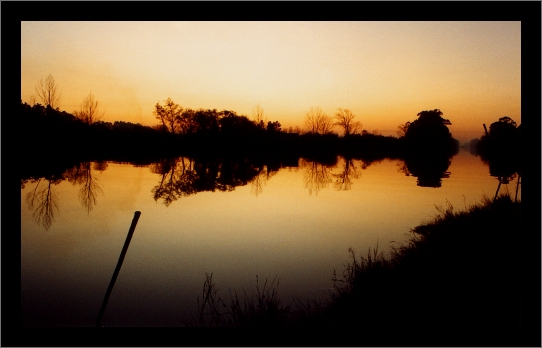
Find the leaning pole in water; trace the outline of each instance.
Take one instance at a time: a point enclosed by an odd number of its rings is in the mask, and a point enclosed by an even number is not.
[[[101,320],[107,305],[110,296],[116,280],[119,273],[125,256],[133,234],[139,218],[141,214],[140,210],[135,212],[135,213],[127,236],[116,267],[107,290],[99,312],[98,316],[96,320],[96,326],[101,327]]]

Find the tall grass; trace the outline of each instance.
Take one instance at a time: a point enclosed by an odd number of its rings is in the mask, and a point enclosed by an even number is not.
[[[196,317],[192,316],[192,321],[188,323],[189,326],[212,327],[253,327],[286,326],[289,319],[290,313],[290,306],[283,306],[278,297],[278,291],[279,281],[276,276],[269,285],[266,278],[262,288],[260,288],[259,277],[256,275],[256,286],[249,295],[243,288],[241,299],[236,290],[232,293],[229,289],[230,298],[228,303],[220,297],[219,290],[212,279],[212,274],[206,274],[206,279],[204,283],[201,301],[198,296],[198,313]]]

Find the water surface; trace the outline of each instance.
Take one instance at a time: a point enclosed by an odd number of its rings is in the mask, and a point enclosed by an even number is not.
[[[411,228],[431,219],[438,213],[436,206],[445,207],[450,204],[458,211],[481,201],[482,196],[494,197],[499,184],[498,179],[489,175],[489,167],[478,158],[463,150],[453,158],[439,187],[420,187],[418,178],[404,171],[404,161],[387,159],[367,164],[362,161],[338,159],[336,164],[329,166],[300,159],[298,165],[272,170],[266,167],[236,166],[202,166],[189,158],[179,158],[174,162],[137,166],[126,163],[86,163],[64,175],[65,180],[40,180],[26,182],[21,192],[21,253],[22,325],[27,326],[93,326],[116,265],[135,211],[142,212],[102,320],[103,326],[182,326],[196,310],[206,273],[211,273],[224,298],[229,298],[229,290],[251,290],[256,284],[256,275],[261,280],[279,278],[279,296],[286,305],[294,297],[302,300],[316,298],[333,287],[333,270],[340,272],[349,260],[348,248],[353,247],[359,254],[376,247],[385,252],[405,241]],[[500,192],[509,192],[515,197],[516,177],[500,187]]]

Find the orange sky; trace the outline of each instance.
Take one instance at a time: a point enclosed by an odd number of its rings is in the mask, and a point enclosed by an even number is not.
[[[35,87],[40,79],[52,73],[61,92],[60,110],[74,112],[91,90],[106,113],[103,120],[111,122],[119,120],[150,125],[158,124],[152,113],[154,105],[169,97],[185,108],[227,109],[251,117],[253,108],[260,103],[268,120],[281,122],[283,127],[302,126],[305,114],[311,107],[318,107],[331,116],[340,108],[351,109],[366,130],[396,136],[397,125],[417,119],[417,112],[439,108],[452,123],[450,130],[454,137],[464,142],[483,135],[483,123],[488,125],[506,115],[521,124],[521,69],[521,22],[72,22],[43,22],[21,22],[21,99],[28,103],[36,96]]]

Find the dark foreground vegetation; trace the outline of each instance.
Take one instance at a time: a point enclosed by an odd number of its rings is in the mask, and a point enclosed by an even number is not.
[[[388,256],[371,249],[363,256],[350,249],[351,261],[342,271],[334,273],[335,290],[322,298],[304,303],[284,304],[278,296],[279,286],[278,279],[268,282],[257,281],[257,287],[251,292],[230,292],[226,299],[212,281],[212,274],[208,274],[204,284],[202,297],[198,298],[199,310],[189,325],[219,327],[307,327],[368,328],[401,328],[424,329],[457,327],[502,329],[528,326],[530,318],[525,317],[526,307],[534,305],[523,298],[525,282],[521,269],[521,204],[505,194],[494,200],[487,198],[466,211],[455,212],[452,205],[440,209],[434,220],[414,228],[410,239],[406,244],[395,248]]]

